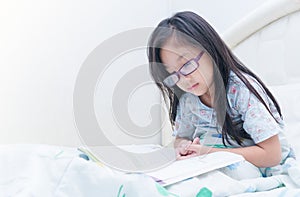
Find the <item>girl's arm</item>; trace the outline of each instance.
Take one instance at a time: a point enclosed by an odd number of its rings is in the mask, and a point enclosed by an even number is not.
[[[237,148],[214,148],[205,146],[198,144],[192,144],[186,149],[193,152],[192,154],[185,156],[180,157],[180,159],[182,159],[190,157],[197,155],[201,155],[214,152],[221,151],[225,151],[234,153],[242,155],[246,160],[258,167],[271,167],[279,164],[281,160],[281,148],[279,140],[278,135],[275,135],[253,146]]]

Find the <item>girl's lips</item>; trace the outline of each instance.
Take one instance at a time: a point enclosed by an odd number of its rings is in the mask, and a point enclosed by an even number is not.
[[[192,86],[187,89],[190,90],[191,90],[196,88],[199,84],[200,83],[197,83]]]

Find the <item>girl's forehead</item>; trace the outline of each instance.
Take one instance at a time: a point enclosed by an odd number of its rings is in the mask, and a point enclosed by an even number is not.
[[[179,40],[174,39],[170,38],[172,39],[168,39],[162,46],[162,48],[166,49],[167,50],[173,50],[181,48],[189,48],[189,45],[185,43],[181,42],[177,41]]]
[[[162,45],[161,49],[162,48],[166,49],[164,50],[169,50],[174,52],[181,51],[193,51],[197,48],[202,48],[200,43],[195,43],[190,41],[190,39],[186,39],[185,37],[176,36],[172,36],[168,38],[167,38]]]
[[[180,56],[185,56],[187,54],[191,54],[191,55],[195,53],[196,49],[188,45],[180,44],[169,42],[162,46],[160,52],[161,50],[161,56],[165,55]]]

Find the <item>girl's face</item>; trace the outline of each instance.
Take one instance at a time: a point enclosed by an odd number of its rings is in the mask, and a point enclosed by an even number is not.
[[[197,96],[210,95],[209,89],[213,86],[213,65],[212,61],[210,57],[206,52],[201,57],[198,62],[199,66],[194,72],[186,76],[179,74],[180,78],[176,85],[185,92],[189,92]],[[195,58],[201,51],[201,50],[190,46],[177,44],[171,40],[166,43],[161,49],[160,55],[162,62],[166,67],[167,72],[171,74],[178,71],[182,66],[184,64],[191,59]]]

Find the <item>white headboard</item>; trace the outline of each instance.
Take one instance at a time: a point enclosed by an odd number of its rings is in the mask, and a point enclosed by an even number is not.
[[[223,38],[227,44],[231,47],[238,56],[244,62],[264,79],[268,85],[281,85],[294,82],[300,80],[300,69],[298,69],[299,61],[297,57],[299,48],[300,19],[300,15],[299,11],[300,7],[300,1],[292,0],[271,0],[264,4],[234,25],[224,33]]]

